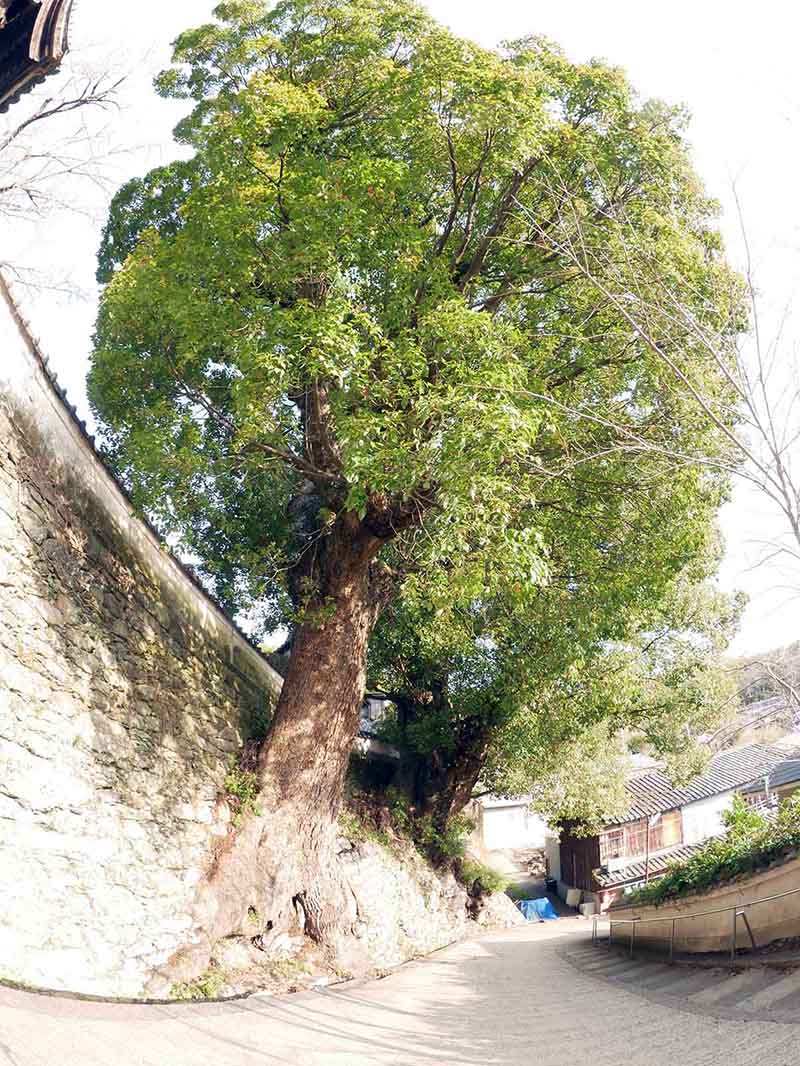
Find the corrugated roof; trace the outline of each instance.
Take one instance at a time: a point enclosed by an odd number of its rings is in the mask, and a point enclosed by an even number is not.
[[[690,803],[747,785],[786,761],[787,751],[779,747],[754,744],[737,750],[722,752],[714,757],[706,773],[695,778],[683,787],[675,788],[663,771],[654,771],[630,778],[625,786],[631,797],[631,805],[626,816],[609,821],[608,825],[616,825],[638,820],[650,815],[678,808]]]
[[[598,885],[603,888],[609,888],[635,881],[644,880],[645,876],[652,876],[663,873],[671,862],[683,860],[687,858],[700,847],[708,843],[708,840],[686,845],[682,844],[651,856],[648,863],[644,857],[625,866],[610,872],[603,868],[594,871],[594,876]]]
[[[800,759],[793,759],[779,763],[769,771],[769,785],[771,789],[795,783],[800,782]],[[764,780],[762,776],[741,790],[746,793],[752,793],[764,791]]]

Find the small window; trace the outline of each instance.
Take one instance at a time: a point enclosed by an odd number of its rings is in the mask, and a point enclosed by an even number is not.
[[[624,829],[614,829],[601,834],[600,839],[600,854],[601,864],[605,865],[609,859],[617,859],[625,856],[625,834]]]

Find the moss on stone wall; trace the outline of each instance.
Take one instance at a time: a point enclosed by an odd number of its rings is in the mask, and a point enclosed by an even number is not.
[[[0,866],[0,952],[7,976],[36,986],[123,995],[140,993],[150,973],[192,936],[192,902],[211,860],[215,841],[227,835],[231,815],[222,797],[226,775],[248,738],[263,736],[271,707],[270,677],[249,666],[252,655],[232,655],[242,638],[219,624],[212,608],[176,568],[153,564],[153,537],[135,517],[105,505],[100,464],[69,462],[59,449],[59,426],[47,423],[47,405],[42,403],[42,424],[8,395],[0,402],[0,619],[0,843],[5,858]]]

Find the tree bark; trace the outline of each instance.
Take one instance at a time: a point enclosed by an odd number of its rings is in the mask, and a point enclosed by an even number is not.
[[[434,500],[428,489],[401,500],[374,495],[363,516],[342,509],[342,500],[310,476],[290,506],[289,516],[301,547],[297,563],[288,574],[288,587],[300,616],[278,705],[258,763],[259,811],[247,815],[242,826],[228,836],[199,889],[193,916],[194,943],[175,956],[160,973],[160,979],[185,980],[205,971],[215,942],[227,936],[260,936],[262,943],[297,924],[316,941],[332,946],[345,929],[352,895],[337,862],[337,823],[352,744],[357,734],[365,686],[368,642],[380,611],[394,591],[396,575],[378,560],[382,545],[416,523]],[[317,383],[295,399],[303,419],[309,459],[315,470],[337,470],[337,453],[330,436],[324,388]],[[330,526],[319,526],[323,511],[338,515]],[[259,915],[259,927],[253,925],[252,914]]]
[[[458,728],[456,741],[452,750],[436,751],[425,757],[417,775],[417,806],[421,814],[430,818],[435,828],[441,833],[445,831],[449,822],[466,808],[485,764],[491,739],[492,727],[490,722],[482,718],[468,720]]]
[[[340,929],[346,909],[347,889],[337,871],[336,852],[337,824],[348,761],[358,729],[365,686],[367,647],[382,601],[382,584],[376,561],[382,542],[350,515],[340,519],[333,531],[320,542],[312,564],[315,591],[305,608],[305,617],[295,632],[289,664],[274,719],[258,761],[259,813],[247,815],[242,827],[230,837],[201,888],[196,915],[199,936],[209,950],[222,936],[255,934],[250,915],[254,910],[273,935],[298,923],[315,941],[331,943]]]
[[[486,761],[495,724],[490,707],[484,713],[453,723],[452,743],[428,752],[420,752],[410,757],[405,776],[405,788],[418,816],[430,818],[435,829],[443,834],[451,819],[461,813],[469,803]],[[402,694],[393,694],[402,728],[407,729],[410,724],[430,713],[432,705],[445,698],[443,685],[441,691],[427,694],[432,698],[427,702],[417,702]]]
[[[271,729],[260,758],[259,775],[263,792],[276,805],[294,802],[302,789],[305,802],[335,818],[341,802],[344,774],[358,723],[365,688],[367,644],[378,614],[379,602],[371,587],[372,565],[381,543],[369,534],[359,533],[350,542],[343,536],[327,547],[319,578],[320,591],[308,609],[310,617],[296,628],[287,671]]]

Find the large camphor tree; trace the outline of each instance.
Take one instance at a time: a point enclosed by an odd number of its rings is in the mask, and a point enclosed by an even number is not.
[[[210,939],[245,927],[248,903],[280,927],[294,904],[302,906],[310,934],[324,939],[336,928],[340,907],[331,842],[364,686],[368,642],[380,610],[411,580],[438,603],[473,603],[512,585],[523,597],[548,581],[550,544],[537,500],[554,479],[602,481],[605,462],[626,458],[631,483],[645,454],[649,477],[669,478],[682,529],[660,562],[673,573],[703,546],[725,486],[713,469],[674,464],[668,445],[677,439],[712,456],[727,445],[655,351],[696,368],[717,396],[726,384],[681,319],[658,318],[656,351],[584,274],[541,237],[579,217],[581,238],[624,274],[630,231],[681,290],[705,330],[725,340],[738,326],[739,290],[722,257],[710,205],[691,168],[677,110],[637,100],[621,72],[598,63],[577,66],[535,38],[491,52],[452,35],[409,0],[283,0],[231,0],[216,7],[216,22],[182,34],[159,90],[194,103],[176,132],[192,156],[131,183],[115,198],[101,251],[102,297],[89,388],[113,459],[139,505],[196,552],[222,598],[292,605],[293,645],[283,689],[259,762],[262,816],[250,818],[213,868],[198,914]],[[607,565],[626,566],[624,546],[614,541]]]

